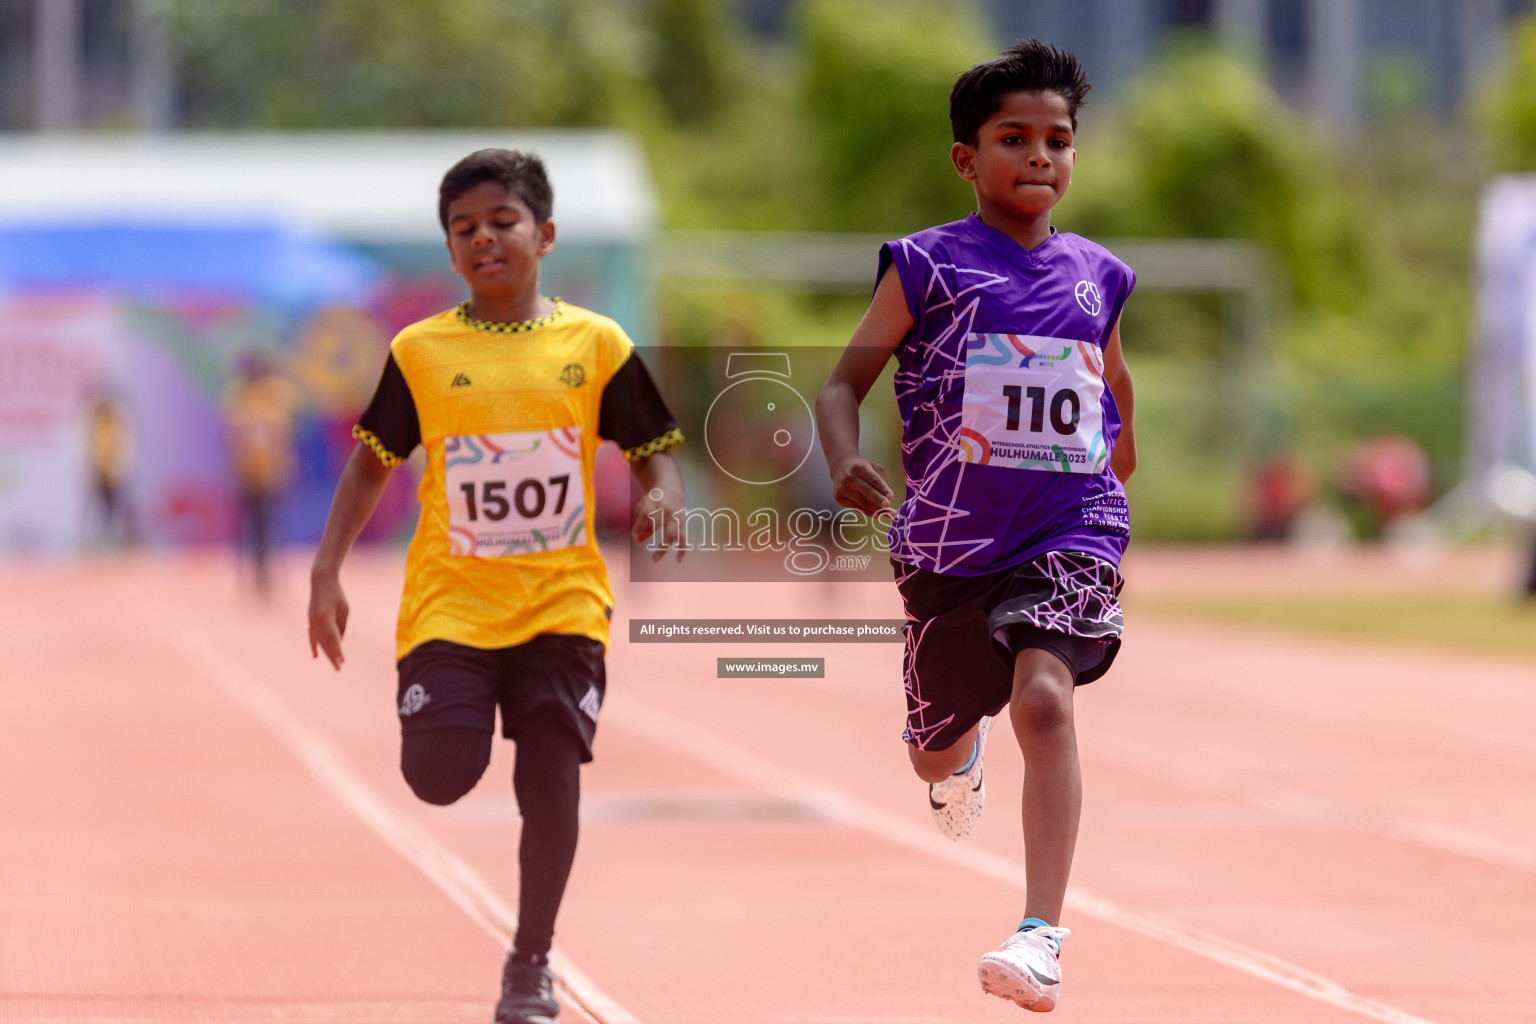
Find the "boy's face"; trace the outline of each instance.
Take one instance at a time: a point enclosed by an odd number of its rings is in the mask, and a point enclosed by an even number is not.
[[[952,161],[961,177],[973,182],[979,203],[1019,219],[1034,219],[1048,212],[1063,196],[1069,187],[1075,158],[1073,125],[1066,99],[1054,92],[1018,92],[1006,93],[997,111],[981,126],[975,147],[957,142],[952,148]]]
[[[465,280],[473,296],[513,296],[536,286],[540,259],[555,247],[554,221],[536,222],[533,212],[519,195],[499,182],[482,182],[451,201],[448,208],[448,248],[453,268]]]

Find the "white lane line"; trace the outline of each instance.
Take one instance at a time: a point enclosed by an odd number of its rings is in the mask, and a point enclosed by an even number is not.
[[[687,754],[755,788],[815,806],[826,816],[891,842],[1018,887],[1026,886],[1022,864],[977,848],[955,844],[924,828],[783,768],[707,730],[699,728],[624,691],[604,709],[605,721],[627,728],[659,744]],[[1432,1024],[1429,1020],[1359,995],[1333,981],[1284,960],[1152,913],[1131,908],[1074,886],[1066,900],[1073,910],[1177,947],[1326,1004],[1388,1024]]]
[[[1252,776],[1244,776],[1153,753],[1135,744],[1116,740],[1109,747],[1085,750],[1085,757],[1167,783],[1243,801],[1268,811],[1316,824],[1341,827],[1520,870],[1536,871],[1536,849],[1446,824],[1392,814]]]
[[[373,790],[342,753],[322,732],[303,721],[273,689],[242,663],[236,654],[202,627],[187,621],[168,629],[168,639],[186,661],[264,724],[337,800],[420,871],[505,948],[516,932],[516,914],[486,879],[411,818],[394,808]],[[557,948],[550,956],[562,993],[600,1024],[642,1024],[638,1019],[605,994],[592,979]]]

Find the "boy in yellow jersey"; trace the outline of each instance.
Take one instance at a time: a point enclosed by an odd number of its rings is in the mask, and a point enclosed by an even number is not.
[[[634,520],[636,542],[649,540],[655,521],[664,524],[657,555],[681,540],[673,533],[683,498],[681,477],[668,451],[683,437],[623,330],[608,318],[539,294],[539,261],[555,246],[551,188],[538,157],[493,148],[471,154],[446,173],[438,203],[453,268],[470,287],[470,301],[404,329],[393,341],[378,390],[353,432],[360,442],[344,469],[312,570],[309,627],[311,647],[340,669],[348,607],[338,579],[341,562],[372,512],[391,470],[420,443],[427,459],[418,494],[422,511],[409,552],[397,634],[398,708],[402,729],[401,771],[416,795],[433,804],[450,804],[473,788],[488,764],[498,706],[504,735],[517,743],[513,782],[521,814],[519,927],[504,965],[497,1024],[550,1024],[558,1013],[548,963],[554,923],[576,849],[579,765],[588,761],[605,687],[604,655],[613,601],[603,560],[593,534],[593,465],[600,440],[613,439],[623,449],[644,494]]]

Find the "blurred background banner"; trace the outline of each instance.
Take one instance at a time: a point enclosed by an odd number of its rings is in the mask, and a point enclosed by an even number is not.
[[[77,545],[85,519],[88,498],[87,439],[81,425],[82,396],[88,395],[97,382],[119,375],[118,357],[123,330],[121,311],[113,301],[99,296],[79,295],[70,299],[0,298],[0,545],[7,549],[68,551]]]
[[[243,354],[270,350],[310,373],[316,416],[337,415],[326,403],[339,388],[333,374],[372,374],[381,349],[371,322],[360,339],[365,349],[349,355],[328,345],[342,303],[367,303],[380,273],[369,260],[323,239],[274,224],[187,225],[84,222],[54,228],[36,224],[0,230],[0,421],[4,482],[0,487],[0,536],[7,547],[24,550],[72,550],[89,534],[82,484],[92,477],[93,441],[80,409],[89,400],[111,401],[122,411],[121,444],[115,458],[132,466],[132,491],[121,496],[138,510],[136,526],[140,538],[159,543],[221,541],[232,535],[220,401],[231,364]]]

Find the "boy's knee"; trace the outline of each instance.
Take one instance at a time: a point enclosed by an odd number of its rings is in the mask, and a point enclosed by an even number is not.
[[[543,715],[519,723],[515,736],[517,751],[513,774],[513,784],[523,818],[572,814],[579,799],[581,761],[584,749],[581,739],[556,716]]]
[[[944,781],[954,770],[950,763],[954,758],[946,751],[937,752],[925,750],[909,744],[907,749],[914,771],[921,780],[930,784]]]
[[[407,783],[418,798],[434,805],[449,805],[468,793],[478,782],[489,763],[491,737],[480,730],[455,728],[428,731],[407,736],[402,743],[401,770]]]
[[[1036,699],[1016,699],[1011,709],[1011,719],[1016,731],[1025,731],[1036,734],[1053,732],[1072,725],[1071,704],[1053,695]]]
[[[1037,661],[1032,665],[1019,665],[1010,707],[1010,717],[1016,731],[1049,732],[1070,726],[1072,722],[1072,679],[1060,662]]]
[[[976,727],[973,727],[945,749],[923,749],[909,742],[907,746],[909,757],[915,772],[924,781],[930,783],[940,783],[966,765],[975,749]]]
[[[520,761],[514,770],[513,785],[520,805],[525,811],[530,808],[559,807],[575,803],[579,798],[579,763],[564,763],[531,767]]]

